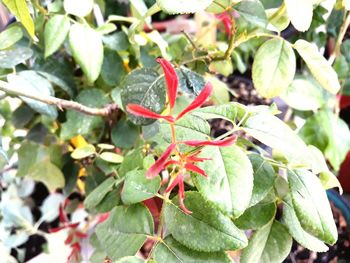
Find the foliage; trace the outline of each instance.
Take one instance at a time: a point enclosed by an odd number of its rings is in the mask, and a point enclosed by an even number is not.
[[[15,260],[9,253],[16,249],[20,261],[24,260],[22,245],[34,234],[44,236],[52,253],[54,234],[65,233],[61,243],[69,246],[68,261],[102,262],[108,259],[117,262],[232,262],[229,251],[241,250],[241,262],[282,262],[290,252],[293,239],[311,251],[324,252],[337,241],[336,227],[325,190],[340,186],[335,175],[350,148],[350,132],[346,123],[339,118],[340,105],[338,95],[349,92],[350,70],[349,41],[342,41],[350,22],[349,1],[339,1],[328,9],[336,19],[327,21],[322,1],[312,0],[191,0],[132,0],[128,1],[90,0],[66,0],[44,1],[4,0],[3,4],[18,20],[0,33],[0,88],[3,92],[0,103],[1,126],[0,185],[2,189],[0,208],[0,250],[8,262]],[[237,73],[249,75],[259,96],[270,99],[280,97],[294,117],[285,122],[281,120],[276,106],[250,106],[230,101],[233,93],[218,76]],[[40,216],[34,217],[26,200],[31,196],[38,182],[43,182],[49,193],[40,208]],[[214,138],[211,125],[217,119],[225,120],[232,127],[225,133]],[[325,34],[336,38],[335,50],[329,50],[329,60],[320,52],[325,45]],[[59,217],[58,227],[43,228]],[[81,253],[88,246],[93,246],[93,254]],[[139,257],[146,247],[148,258]],[[285,34],[289,30],[293,31],[292,37]],[[193,31],[193,19],[198,24]],[[181,33],[181,20],[185,30]]]

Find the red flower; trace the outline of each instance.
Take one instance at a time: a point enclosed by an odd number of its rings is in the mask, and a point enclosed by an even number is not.
[[[232,20],[230,16],[229,16],[227,12],[224,12],[216,16],[224,25],[226,32],[229,36],[232,34]]]
[[[212,140],[214,141],[193,140],[189,141],[184,141],[183,144],[190,146],[198,147],[199,146],[216,146],[225,147],[233,145],[236,141],[237,140],[237,136],[233,135],[234,136],[231,136],[222,140],[216,140],[218,141]]]
[[[213,89],[212,84],[208,83],[201,92],[189,106],[185,109],[175,118],[169,115],[162,115],[151,111],[151,110],[147,109],[140,105],[132,104],[127,105],[127,111],[137,116],[149,118],[154,119],[162,119],[166,120],[171,123],[173,123],[183,117],[187,113],[203,105],[208,98],[211,94]],[[170,112],[171,112],[175,104],[177,94],[178,84],[178,78],[174,69],[170,63],[162,58],[158,58],[156,62],[160,63],[163,69],[166,81],[167,87],[167,91],[170,108]]]
[[[146,177],[150,179],[151,179],[157,176],[161,171],[165,169],[165,164],[167,163],[168,159],[172,153],[176,146],[176,144],[170,144],[163,154],[159,157],[157,161],[149,168],[146,174]]]

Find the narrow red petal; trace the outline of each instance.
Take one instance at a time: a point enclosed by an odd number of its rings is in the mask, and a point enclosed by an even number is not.
[[[71,235],[70,233],[64,242],[64,244],[68,245],[69,244],[73,241],[73,233],[71,233]]]
[[[161,65],[164,72],[167,86],[169,102],[171,109],[174,107],[176,99],[178,86],[178,78],[176,72],[171,64],[166,60],[162,58],[157,58],[157,62]]]
[[[175,148],[176,146],[176,144],[170,144],[169,146],[158,159],[148,170],[146,174],[147,179],[151,179],[155,177],[164,169],[165,169],[165,165],[168,159]]]
[[[340,104],[340,109],[344,109],[350,106],[350,96],[346,95],[341,95],[339,96]]]
[[[82,239],[87,237],[88,235],[80,231],[76,231],[75,233],[77,237],[81,238]]]
[[[68,221],[68,219],[64,211],[64,209],[62,205],[60,205],[59,208],[59,221],[63,223],[69,222]]]
[[[207,175],[204,170],[193,164],[189,163],[188,162],[185,166],[186,169],[193,172],[197,173],[205,177],[207,177]]]
[[[137,116],[154,119],[164,119],[170,122],[173,122],[174,120],[175,119],[171,116],[164,116],[153,112],[139,105],[135,104],[130,104],[128,105],[127,106],[127,111]]]
[[[233,145],[236,141],[237,140],[237,136],[233,135],[223,140],[219,140],[207,141],[198,140],[184,141],[183,143],[189,146],[197,147],[200,146],[216,146],[225,147]]]
[[[55,233],[65,228],[64,225],[63,227],[59,227],[53,228],[48,231],[51,233]]]
[[[205,161],[212,160],[212,158],[210,158],[196,157],[202,152],[200,151],[197,152],[187,157],[187,161],[192,162],[201,162]]]
[[[169,185],[165,191],[167,193],[171,192],[176,186],[176,185],[180,184],[181,181],[183,181],[183,175],[180,173],[179,173],[172,183]]]
[[[186,108],[177,116],[176,120],[178,120],[184,116],[187,113],[193,110],[202,106],[209,97],[211,94],[213,90],[213,86],[208,82],[201,92],[193,101],[190,105]]]
[[[179,183],[179,193],[178,191],[179,202],[181,209],[187,214],[192,214],[192,212],[185,207],[184,202],[185,197],[184,190],[184,182],[182,179]]]

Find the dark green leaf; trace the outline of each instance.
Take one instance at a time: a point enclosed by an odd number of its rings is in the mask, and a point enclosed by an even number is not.
[[[111,138],[113,143],[116,147],[123,148],[130,148],[136,144],[139,137],[139,130],[137,126],[136,126],[124,119],[120,119],[113,128],[111,134]]]
[[[121,97],[124,109],[125,109],[128,104],[138,104],[153,111],[153,112],[160,113],[162,112],[165,106],[166,96],[166,90],[163,76],[158,74],[155,70],[148,68],[144,68],[140,69],[137,69],[128,74],[122,84]],[[146,125],[155,121],[153,120],[147,119],[129,114],[129,118],[136,124],[141,125]]]
[[[111,191],[116,182],[115,178],[111,177],[107,179],[102,183],[88,195],[84,201],[84,205],[86,209],[90,210],[97,206],[107,194],[107,193]]]
[[[126,73],[123,62],[122,58],[119,56],[117,52],[113,51],[110,49],[104,49],[104,58],[102,66],[101,75],[101,76],[105,83],[110,86],[114,86],[118,85]]]
[[[267,162],[264,158],[257,154],[251,154],[248,156],[253,167],[254,173],[254,184],[252,197],[250,201],[250,206],[254,206],[265,198],[269,191],[273,188],[276,175],[272,165]]]
[[[140,202],[148,199],[153,197],[158,191],[160,187],[160,177],[158,176],[153,179],[147,179],[145,175],[146,171],[142,170],[135,170],[128,172],[125,176],[125,180],[123,189],[121,193],[121,196],[123,203],[128,205]]]
[[[169,236],[164,239],[163,243],[158,243],[154,251],[154,257],[156,262],[177,263],[227,263],[232,262],[224,252],[214,252],[210,253],[206,252],[200,252],[192,250],[178,243],[173,237]]]
[[[214,252],[226,250],[234,250],[242,248],[247,245],[247,240],[245,234],[236,227],[229,218],[224,215],[203,199],[203,198],[198,192],[187,192],[185,198],[185,206],[193,213],[190,215],[186,214],[178,205],[178,198],[174,197],[173,202],[167,202],[164,211],[164,219],[169,231],[177,241],[191,249],[204,252]]]
[[[96,231],[97,236],[105,251],[108,257],[115,261],[126,256],[134,256],[146,240],[146,235],[153,235],[153,221],[152,216],[146,207],[140,204],[131,206],[125,207],[120,206],[113,209],[108,219],[101,224],[97,226]]]
[[[0,68],[8,68],[10,69],[30,58],[32,57],[33,53],[33,52],[30,48],[24,47],[13,47],[13,48],[5,50],[0,51]]]
[[[61,133],[61,137],[66,140],[72,138],[77,135],[89,135],[89,138],[93,138],[93,134],[94,130],[102,127],[104,122],[102,117],[95,116],[91,116],[71,110],[67,110],[67,122],[63,123]],[[85,89],[77,96],[76,101],[86,106],[93,107],[103,107],[108,104],[108,100],[105,95],[101,90],[93,89]]]
[[[262,227],[267,224],[275,217],[276,211],[276,205],[273,201],[272,203],[260,203],[247,209],[239,218],[234,221],[234,222],[238,228],[242,229],[249,229],[256,230]]]

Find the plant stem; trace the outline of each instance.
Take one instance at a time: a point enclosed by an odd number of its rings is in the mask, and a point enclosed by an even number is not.
[[[335,48],[330,56],[329,61],[332,65],[333,64],[336,58],[340,55],[341,47],[342,44],[348,28],[350,25],[350,12],[348,12],[346,16],[345,20],[340,29],[339,34],[337,39]]]
[[[51,105],[55,105],[62,110],[63,108],[67,109],[71,109],[88,115],[97,116],[102,116],[106,117],[112,115],[110,114],[119,108],[116,104],[110,104],[102,108],[92,108],[81,104],[74,101],[70,101],[50,96],[41,95],[33,93],[26,92],[24,87],[14,87],[8,83],[0,80],[0,90],[10,95],[20,96],[32,99],[41,102]]]

